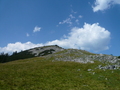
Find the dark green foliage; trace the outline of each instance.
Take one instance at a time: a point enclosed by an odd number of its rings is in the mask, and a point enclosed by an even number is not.
[[[39,53],[39,56],[44,56],[50,54],[52,54],[52,51],[56,51],[53,49],[49,49],[51,50],[46,50],[42,52]]]
[[[120,58],[120,56],[117,57]]]
[[[16,60],[30,58],[34,57],[36,56],[27,51],[22,51],[18,53],[17,52],[16,50],[15,53],[14,51],[12,55],[8,55],[8,53],[5,54],[3,53],[0,54],[0,63],[3,63]]]
[[[12,53],[14,54],[9,57],[10,61],[18,60],[19,59],[23,59],[35,57],[36,56],[27,51],[23,51],[18,53]]]
[[[22,51],[18,53],[17,51],[13,52],[13,54],[9,56],[8,54],[1,53],[0,56],[0,63],[3,63],[17,60],[21,59],[25,59],[34,57],[36,56],[27,50],[26,51]],[[39,56],[44,56],[50,54],[54,53],[52,52],[56,50],[52,49],[49,49],[51,50],[44,50],[43,52],[39,53]]]
[[[9,60],[8,61],[9,56],[8,53],[4,54],[5,53],[1,53],[0,56],[0,63],[8,62]]]

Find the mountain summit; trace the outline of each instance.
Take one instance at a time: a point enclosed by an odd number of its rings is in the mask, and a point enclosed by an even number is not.
[[[38,47],[28,50],[27,51],[35,55],[36,56],[44,56],[50,54],[52,54],[63,50],[65,50],[57,45],[50,45],[52,46],[48,46]]]

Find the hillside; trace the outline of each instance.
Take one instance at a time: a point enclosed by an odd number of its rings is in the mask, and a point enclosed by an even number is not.
[[[31,48],[31,49],[19,52],[13,52],[13,54],[9,56],[8,54],[1,53],[0,56],[0,63],[3,63],[17,60],[21,59],[25,59],[34,57],[45,56],[49,54],[51,54],[64,50],[64,49],[56,45],[52,45],[48,46],[45,46],[41,47]]]
[[[100,54],[95,54],[84,50],[70,49],[64,49],[58,46],[54,45],[53,46],[49,46],[39,47],[31,49],[24,51],[21,53],[30,52],[28,53],[34,56],[32,58],[20,59],[18,60],[5,63],[0,63],[0,89],[3,90],[120,90],[120,60],[118,57],[110,55]]]

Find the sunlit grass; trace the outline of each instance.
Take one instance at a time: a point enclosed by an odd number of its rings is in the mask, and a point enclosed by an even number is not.
[[[33,58],[15,61],[6,63],[0,64],[0,90],[119,90],[120,88],[120,71],[118,70],[105,70],[95,69],[98,65],[103,64],[99,62],[83,64],[74,62],[55,61],[53,63],[52,58],[48,60],[47,60],[43,57],[36,57],[38,58]]]

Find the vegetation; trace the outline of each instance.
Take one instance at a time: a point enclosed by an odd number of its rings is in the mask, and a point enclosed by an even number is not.
[[[21,59],[25,59],[29,58],[36,57],[35,54],[34,54],[28,50],[32,50],[34,49],[38,51],[40,48],[43,49],[49,47],[57,47],[61,49],[62,48],[57,45],[50,45],[52,46],[48,46],[38,47],[27,50],[19,52],[18,54],[17,51],[16,51],[12,53],[14,54],[10,55],[7,53],[1,53],[0,56],[0,63],[3,63],[17,60]],[[50,54],[54,53],[52,52],[56,50],[53,49],[49,49],[47,50],[43,50],[45,51],[40,52],[38,56],[44,56]]]
[[[13,52],[13,53],[14,54],[10,55],[7,53],[1,53],[0,56],[0,63],[3,63],[12,61],[16,60],[29,58],[34,57],[36,56],[32,54],[26,50],[27,51],[22,51],[18,53],[17,52]]]
[[[66,57],[71,58],[82,57],[86,55],[97,55],[86,51],[81,50],[69,49],[68,50],[66,49],[56,53],[52,54],[53,49],[49,49],[51,50],[45,50],[38,55],[43,56],[45,57],[36,57],[26,50],[27,51],[22,51],[18,53],[16,52],[15,52],[11,55],[6,54],[2,53],[0,55],[0,65],[0,90],[120,90],[120,69],[113,70],[103,69],[99,69],[98,67],[99,65],[104,66],[105,66],[105,63],[100,62],[96,60],[94,63],[86,63],[86,64],[74,62],[66,61],[59,61],[59,59],[66,59]],[[59,58],[58,59],[58,60],[55,59]],[[52,55],[47,55],[50,54]],[[5,62],[7,63],[2,63]]]
[[[120,56],[117,57],[120,58]]]
[[[14,62],[2,63],[0,65],[0,89],[3,90],[119,90],[120,86],[120,71],[118,70],[109,70],[103,71],[105,70],[96,69],[97,66],[101,64],[103,64],[99,62],[83,64],[74,62],[55,61],[53,63],[53,59],[54,57],[47,60],[45,57],[37,57],[28,59],[13,61]]]
[[[6,54],[2,53],[0,55],[0,63],[8,62],[9,60],[8,61],[9,55],[7,52]]]

